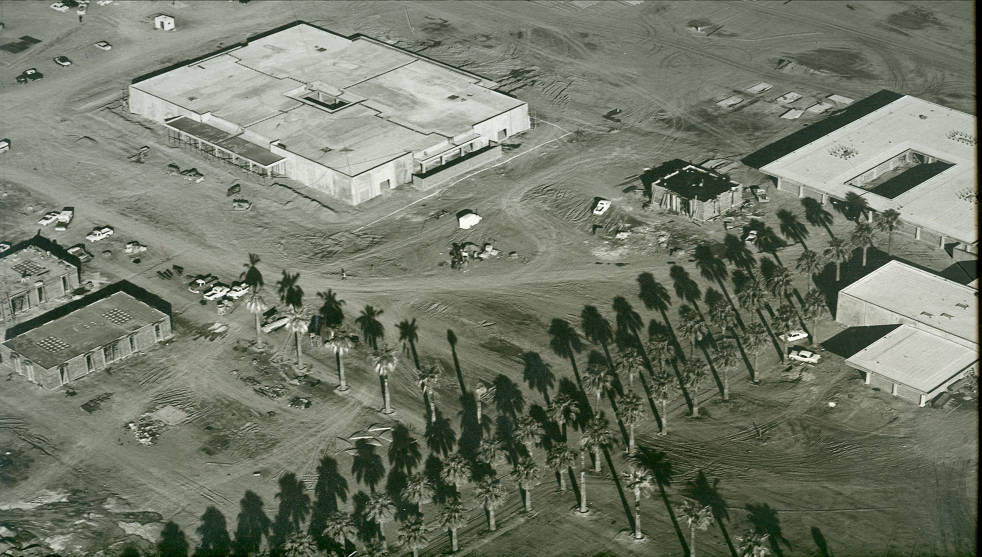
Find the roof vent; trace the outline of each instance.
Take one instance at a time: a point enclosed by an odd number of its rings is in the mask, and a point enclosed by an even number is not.
[[[969,305],[964,303],[956,303],[955,306],[964,309],[968,309],[969,307]]]
[[[966,145],[973,146],[977,145],[977,137],[973,134],[967,132],[956,130],[951,130],[945,135],[948,139],[966,144]]]
[[[930,313],[925,311],[923,311],[919,314],[929,317],[933,317],[933,314]]]

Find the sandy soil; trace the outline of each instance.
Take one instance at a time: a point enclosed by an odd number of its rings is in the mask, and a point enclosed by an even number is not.
[[[78,217],[68,232],[45,231],[68,246],[98,223],[116,226],[116,237],[97,245],[85,275],[104,282],[126,277],[173,302],[178,335],[174,342],[76,384],[77,396],[39,392],[15,375],[0,388],[0,446],[15,456],[0,490],[0,505],[37,504],[29,510],[4,507],[4,519],[43,538],[71,531],[73,536],[48,541],[73,551],[87,551],[153,535],[162,520],[176,520],[190,533],[206,505],[215,505],[233,522],[242,492],[251,488],[273,507],[277,476],[289,470],[312,481],[319,456],[341,449],[336,438],[380,420],[378,385],[361,350],[348,357],[352,392],[336,395],[332,354],[308,348],[317,385],[288,385],[276,367],[241,349],[253,329],[244,308],[222,317],[185,290],[186,279],[161,280],[155,272],[175,265],[234,279],[250,251],[260,254],[268,283],[284,269],[298,271],[309,301],[328,287],[340,292],[352,317],[366,302],[383,309],[390,342],[401,318],[420,320],[420,354],[449,361],[446,331],[452,328],[467,383],[504,374],[522,385],[521,350],[539,350],[559,376],[569,376],[568,363],[548,354],[546,329],[553,316],[577,321],[585,302],[608,310],[610,297],[623,293],[640,309],[634,278],[646,270],[667,284],[669,260],[695,270],[682,253],[672,257],[653,240],[663,230],[689,248],[693,239],[722,240],[724,230],[641,209],[639,199],[629,191],[641,169],[674,158],[737,158],[815,119],[782,120],[775,98],[792,89],[805,97],[793,105],[805,107],[833,92],[858,99],[884,87],[974,112],[973,14],[970,3],[637,3],[625,2],[430,3],[178,2],[93,5],[81,26],[74,14],[58,14],[43,4],[3,3],[4,41],[28,34],[44,41],[18,54],[0,52],[1,135],[14,140],[0,173],[0,238],[13,241],[36,231],[36,219],[49,209],[74,204]],[[299,18],[345,33],[362,32],[490,77],[531,105],[536,129],[516,139],[503,160],[435,192],[400,190],[355,208],[315,194],[305,198],[284,187],[266,186],[198,154],[167,147],[162,130],[128,115],[121,99],[130,78]],[[811,531],[820,527],[835,554],[952,553],[974,546],[977,413],[921,410],[868,389],[830,352],[808,381],[782,383],[771,351],[764,386],[750,387],[738,367],[732,374],[733,402],[719,405],[711,384],[704,391],[706,418],[688,421],[681,402],[671,410],[672,435],[655,439],[653,419],[644,423],[641,437],[669,453],[679,485],[702,469],[719,480],[732,511],[731,535],[746,528],[743,504],[763,501],[777,509],[794,554],[817,554]],[[535,493],[537,516],[523,516],[516,488],[499,514],[502,529],[486,544],[484,515],[476,508],[460,540],[472,554],[577,554],[608,549],[618,554],[682,553],[659,499],[644,501],[646,546],[620,542],[630,522],[605,465],[605,474],[588,478],[595,512],[586,520],[566,515],[574,496],[557,493],[548,473]],[[165,429],[157,446],[141,447],[123,424],[167,404],[185,409],[190,420]],[[408,369],[391,379],[397,419],[423,431],[423,403]],[[444,265],[451,242],[493,243],[503,256],[454,272]],[[943,252],[898,237],[894,255],[941,271],[951,264]],[[288,394],[274,401],[258,395],[242,377],[287,385]],[[614,201],[595,236],[587,206],[595,195]],[[167,163],[201,169],[207,180],[197,185],[167,174]],[[727,553],[716,528],[699,534],[702,555]],[[178,17],[178,31],[154,34],[149,19],[161,10]],[[452,215],[465,207],[485,217],[472,231],[458,231]],[[254,209],[233,213],[225,189],[238,182]],[[775,209],[797,207],[797,200],[774,194],[762,218],[776,228]],[[132,264],[120,250],[132,238],[151,247],[140,264]],[[456,417],[456,382],[448,376],[443,391],[444,414]],[[44,80],[17,86],[14,77],[29,66],[43,71]],[[620,242],[612,237],[628,223],[653,231]],[[216,320],[231,325],[225,337],[211,339],[201,332]],[[91,414],[79,405],[105,392],[114,395]],[[714,103],[735,93],[749,100],[725,111]],[[152,154],[142,166],[125,158],[144,144]],[[762,80],[775,88],[755,98],[742,90]],[[295,395],[313,399],[312,407],[301,411],[286,404]],[[67,503],[38,498],[41,490],[66,494]],[[827,234],[814,228],[809,247],[822,247]],[[76,63],[61,69],[49,60],[64,53]],[[448,549],[438,531],[428,553]],[[852,225],[838,216],[833,230],[845,234]],[[109,53],[90,46],[103,38],[114,45]],[[835,322],[821,325],[821,338],[836,334]],[[709,23],[702,33],[686,28],[695,19]],[[780,256],[791,261],[801,249],[791,245]],[[281,331],[271,341],[285,350],[288,340]],[[745,183],[758,183],[761,177],[745,172]]]

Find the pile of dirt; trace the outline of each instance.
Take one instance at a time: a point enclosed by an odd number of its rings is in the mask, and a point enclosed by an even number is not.
[[[133,431],[135,437],[138,442],[146,446],[150,446],[156,444],[161,432],[167,426],[163,421],[155,418],[150,413],[145,413],[135,421],[127,422],[126,427]]]

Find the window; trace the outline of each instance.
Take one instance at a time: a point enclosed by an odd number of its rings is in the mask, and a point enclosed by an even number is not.
[[[10,298],[11,310],[11,314],[13,315],[26,310],[30,308],[26,294],[20,294]]]
[[[33,382],[35,381],[33,364],[29,362],[25,362],[25,369],[26,375],[29,380]]]
[[[131,335],[128,339],[130,351],[132,352],[136,352],[137,348],[136,340],[135,335]]]
[[[391,180],[387,179],[380,183],[380,189],[383,190],[390,189],[390,181]]]
[[[497,139],[499,142],[505,139],[508,135],[508,131],[505,127],[505,129],[498,130]]]
[[[163,337],[162,332],[161,325],[162,324],[158,323],[154,325],[154,332],[156,340],[158,341],[162,340]]]
[[[116,360],[118,356],[118,348],[117,343],[114,342],[103,347],[103,353],[106,364],[108,364]]]
[[[12,360],[14,365],[15,371],[20,374],[22,374],[21,362],[21,358],[18,354],[13,354],[12,356]]]
[[[86,354],[85,359],[87,372],[91,372],[95,369],[93,356],[92,352],[88,354]]]

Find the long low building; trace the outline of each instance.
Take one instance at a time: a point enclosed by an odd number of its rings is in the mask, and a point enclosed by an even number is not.
[[[900,213],[899,232],[970,257],[978,254],[976,217],[978,212],[976,116],[906,95],[881,91],[815,124],[788,136],[744,158],[744,163],[773,178],[778,190],[818,199],[824,204],[833,200],[844,201],[849,192],[864,198],[872,211],[869,216],[892,208]]]
[[[53,389],[105,368],[113,363],[172,337],[169,303],[126,281],[121,281],[27,321],[15,325],[5,332],[5,340],[0,347],[0,365],[47,389]]]
[[[497,91],[495,82],[362,35],[345,37],[303,22],[294,22],[213,54],[135,79],[129,88],[129,110],[166,126],[171,143],[190,147],[264,176],[285,176],[355,205],[405,183],[426,188],[501,156],[501,141],[531,128],[527,103]]]

